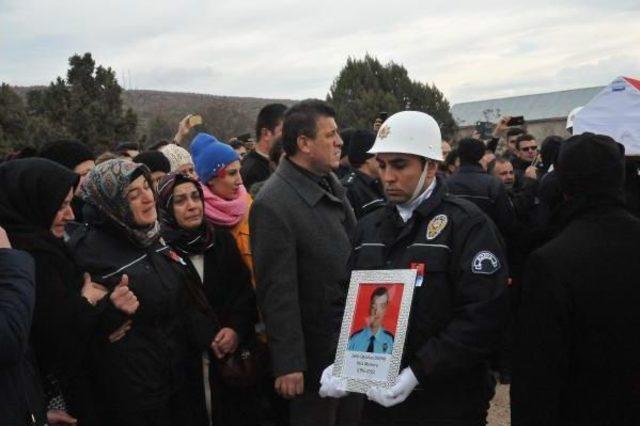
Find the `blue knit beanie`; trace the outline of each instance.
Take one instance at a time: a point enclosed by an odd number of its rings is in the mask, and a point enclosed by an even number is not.
[[[191,154],[194,159],[203,148],[211,143],[219,143],[220,141],[212,135],[205,133],[198,133],[191,142],[190,149]]]
[[[210,142],[203,146],[199,146],[195,152],[192,149],[195,168],[197,174],[200,181],[205,184],[218,175],[220,171],[232,163],[240,159],[238,154],[227,144],[219,142]]]

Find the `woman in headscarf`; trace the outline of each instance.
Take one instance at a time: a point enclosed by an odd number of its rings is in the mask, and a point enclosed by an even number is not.
[[[6,229],[13,247],[30,253],[35,260],[36,272],[36,300],[31,337],[31,341],[44,385],[51,422],[64,418],[71,422],[70,416],[79,420],[83,424],[93,424],[94,420],[86,360],[88,344],[100,311],[105,310],[109,304],[106,289],[96,285],[77,268],[63,241],[66,224],[74,219],[71,201],[80,176],[63,166],[46,159],[32,158],[11,161],[0,166],[0,224]]]
[[[168,144],[157,149],[170,161],[170,171],[185,174],[192,178],[197,178],[194,169],[194,163],[191,154],[185,149],[175,144]]]
[[[221,359],[234,353],[239,347],[246,348],[253,345],[254,329],[257,317],[257,311],[250,272],[244,263],[231,234],[225,228],[215,228],[204,219],[203,191],[198,182],[184,175],[171,173],[160,182],[158,204],[161,211],[162,234],[168,244],[176,250],[185,260],[203,288],[208,302],[222,327],[214,340],[213,350],[216,358]],[[233,391],[226,388],[214,378],[211,382],[208,377],[215,377],[215,370],[210,368],[208,355],[203,359],[207,375],[196,384],[199,398],[211,403],[209,386],[214,386],[213,421],[216,425],[258,424],[253,421],[256,410],[251,410],[246,397],[233,398]],[[238,405],[238,401],[245,402],[244,407]]]
[[[199,361],[199,354],[211,345],[218,331],[213,321],[196,307],[203,299],[201,289],[192,281],[183,258],[161,240],[151,176],[146,166],[116,159],[99,164],[93,169],[80,187],[79,195],[86,203],[88,224],[72,236],[69,244],[77,262],[92,274],[93,278],[115,293],[124,287],[130,287],[139,301],[139,309],[132,315],[112,313],[101,320],[103,333],[109,333],[131,320],[130,328],[121,340],[113,344],[106,344],[103,339],[96,342],[94,356],[102,420],[105,425],[206,425],[206,408],[190,398],[186,386],[187,372],[192,364]]]
[[[229,229],[247,266],[253,273],[253,264],[250,243],[249,212],[252,202],[251,198],[243,184],[240,172],[240,160],[238,154],[228,145],[220,142],[209,134],[201,133],[194,138],[191,146],[197,175],[203,189],[205,213],[206,219],[216,227]]]

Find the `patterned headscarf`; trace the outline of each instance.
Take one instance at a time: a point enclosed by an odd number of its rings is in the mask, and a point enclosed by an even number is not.
[[[188,164],[193,164],[193,160],[191,156],[187,150],[175,144],[169,144],[160,148],[159,151],[165,155],[169,161],[171,166],[171,172],[175,172],[182,166]]]
[[[153,187],[150,173],[145,165],[119,159],[112,159],[99,164],[89,172],[85,180],[81,183],[78,196],[88,204],[92,205],[124,231],[134,243],[143,247],[148,247],[157,241],[161,235],[158,221],[148,227],[141,227],[135,223],[134,216],[127,198],[127,188],[130,183],[141,175],[145,177],[151,187]]]
[[[166,242],[183,254],[190,255],[203,253],[214,245],[214,231],[212,226],[204,217],[204,205],[203,208],[203,217],[202,224],[197,229],[189,230],[181,228],[176,221],[173,209],[173,193],[176,186],[186,183],[193,183],[200,194],[201,200],[204,200],[202,188],[198,182],[182,174],[170,173],[164,177],[159,183],[158,188],[159,195],[158,205],[160,210],[161,232]]]

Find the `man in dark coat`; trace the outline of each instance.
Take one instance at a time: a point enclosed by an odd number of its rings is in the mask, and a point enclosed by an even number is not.
[[[485,172],[479,162],[485,153],[485,147],[483,142],[477,139],[466,138],[459,141],[458,152],[460,159],[460,169],[447,179],[447,187],[451,193],[474,203],[493,220],[504,237],[508,235],[514,223],[515,216],[504,185],[501,180]]]
[[[561,212],[565,227],[553,240],[531,254],[526,267],[522,291],[511,394],[513,425],[640,425],[640,346],[638,338],[640,323],[640,293],[637,282],[640,271],[640,221],[626,210],[623,203],[624,165],[624,148],[608,137],[586,133],[569,139],[563,143],[558,162],[557,173],[566,201]]]
[[[262,108],[258,115],[256,125],[256,134],[257,142],[255,148],[244,157],[241,169],[241,174],[245,187],[249,190],[253,184],[264,181],[271,175],[272,171],[269,160],[270,151],[275,141],[280,137],[282,130],[282,119],[287,106],[280,104],[269,104]]]
[[[42,425],[46,422],[44,397],[29,348],[29,338],[35,302],[35,271],[33,259],[25,252],[12,249],[4,229],[0,228],[0,348],[0,417],[2,424],[20,426],[28,424]]]
[[[348,154],[352,169],[341,181],[347,192],[347,196],[354,211],[356,218],[359,219],[372,211],[385,204],[385,198],[379,178],[379,169],[374,155],[366,153],[373,145],[376,137],[375,133],[365,130],[357,130],[352,134]]]
[[[286,398],[291,398],[291,425],[334,425],[342,401],[320,399],[317,393],[321,370],[333,361],[346,293],[340,281],[344,278],[351,245],[350,236],[354,230],[356,221],[344,190],[331,170],[338,166],[342,142],[338,133],[333,107],[320,100],[307,100],[293,106],[285,115],[283,130],[283,147],[286,154],[275,173],[262,188],[253,205],[250,215],[251,237],[259,307],[263,315],[272,359],[276,391]]]

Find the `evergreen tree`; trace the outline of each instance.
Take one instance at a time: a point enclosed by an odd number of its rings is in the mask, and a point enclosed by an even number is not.
[[[13,148],[26,142],[27,118],[24,102],[20,97],[8,84],[2,83],[0,86],[0,152],[5,153]]]
[[[380,112],[385,111],[390,114],[407,109],[422,111],[431,115],[439,123],[443,135],[451,135],[455,130],[456,126],[449,110],[450,105],[440,90],[436,86],[410,80],[406,69],[402,66],[392,62],[383,66],[376,58],[366,55],[362,61],[350,57],[331,87],[326,99],[335,107],[339,123],[343,127],[371,128],[374,121]]]
[[[137,117],[131,108],[124,110],[121,97],[122,89],[118,83],[114,72],[111,68],[97,67],[90,53],[86,53],[82,56],[75,55],[68,59],[70,67],[65,80],[59,77],[45,89],[30,91],[27,96],[29,113],[33,120],[33,129],[32,142],[39,146],[44,141],[66,137],[74,138],[99,149],[108,149],[117,142],[136,139]]]

